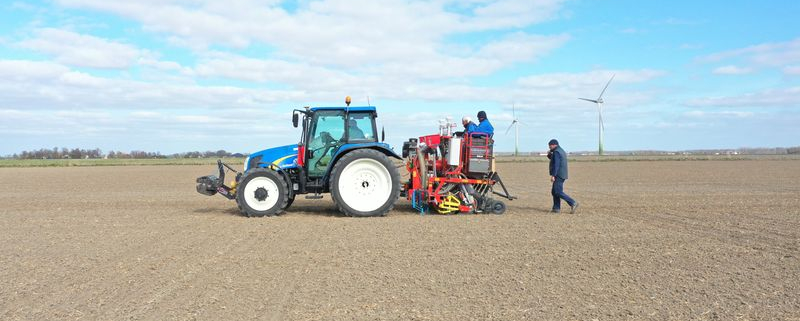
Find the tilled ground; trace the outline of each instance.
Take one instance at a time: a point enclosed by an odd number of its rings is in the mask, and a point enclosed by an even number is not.
[[[238,216],[235,204],[220,197],[204,197],[194,192],[194,178],[212,172],[211,166],[164,166],[0,169],[0,205],[0,320],[95,319],[99,320],[244,319],[279,320],[404,320],[547,319],[613,320],[720,319],[800,320],[800,161],[662,161],[654,162],[571,162],[566,191],[582,203],[578,215],[550,215],[549,182],[545,163],[499,163],[506,184],[518,196],[505,215],[420,216],[403,200],[388,217],[360,219],[339,216],[329,199],[314,201],[298,199],[289,212],[280,217],[251,219]]]

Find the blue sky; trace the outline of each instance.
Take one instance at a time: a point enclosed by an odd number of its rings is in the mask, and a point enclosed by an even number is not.
[[[221,149],[246,152],[298,141],[299,133],[290,126],[290,111],[297,107],[341,105],[345,95],[353,96],[355,105],[365,105],[367,98],[380,109],[379,123],[386,128],[388,142],[397,146],[407,138],[436,132],[438,118],[472,116],[484,109],[496,127],[497,150],[513,151],[513,132],[505,135],[515,105],[520,122],[520,151],[542,151],[550,138],[558,138],[568,151],[597,149],[597,107],[577,97],[595,98],[611,75],[617,75],[604,96],[605,150],[730,148],[800,146],[800,25],[796,18],[800,1],[567,1],[555,0],[383,1],[143,0],[131,2],[97,0],[3,1],[0,8],[0,156],[37,148],[71,147],[172,152]]]

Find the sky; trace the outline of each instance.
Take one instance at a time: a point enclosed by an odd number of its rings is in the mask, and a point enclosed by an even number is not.
[[[800,2],[796,1],[473,0],[402,1],[158,0],[118,1],[96,0],[0,1],[0,155],[53,147],[157,151],[165,154],[198,150],[225,150],[244,153],[299,142],[300,131],[291,127],[291,110],[305,106],[342,106],[346,95],[353,97],[353,106],[372,104],[378,108],[378,124],[386,130],[387,141],[398,149],[406,139],[438,132],[438,120],[449,116],[456,120],[484,109],[496,129],[496,151],[514,151],[514,130],[506,132],[515,116],[519,121],[520,151],[544,151],[550,138],[557,138],[567,151],[596,151],[598,143],[598,106],[577,98],[596,99],[610,77],[615,76],[603,97],[604,141],[606,151],[641,150],[678,150],[753,147],[787,147],[800,145]]]

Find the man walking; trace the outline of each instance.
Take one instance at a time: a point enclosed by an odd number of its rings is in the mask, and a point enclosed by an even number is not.
[[[567,153],[560,147],[558,142],[555,138],[549,141],[549,151],[547,157],[550,159],[549,168],[550,179],[552,183],[552,188],[551,193],[553,197],[553,202],[552,213],[560,213],[561,203],[562,198],[571,208],[570,214],[576,213],[578,206],[578,202],[573,199],[565,193],[564,194],[563,187],[564,182],[568,177]]]

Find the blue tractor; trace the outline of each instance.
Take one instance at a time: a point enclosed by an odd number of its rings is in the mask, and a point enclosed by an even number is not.
[[[291,205],[297,195],[308,194],[305,198],[320,199],[323,193],[330,193],[339,210],[346,215],[357,217],[384,216],[392,209],[400,193],[401,185],[399,173],[391,158],[401,159],[384,140],[383,130],[379,141],[376,123],[377,112],[374,106],[352,107],[346,107],[309,107],[293,110],[292,123],[295,128],[302,127],[300,143],[272,148],[250,154],[244,164],[244,170],[240,172],[218,160],[219,175],[204,176],[197,179],[197,192],[206,195],[219,194],[236,201],[242,214],[249,217],[273,216],[282,213]],[[229,186],[224,184],[226,171],[235,173],[235,178]]]

